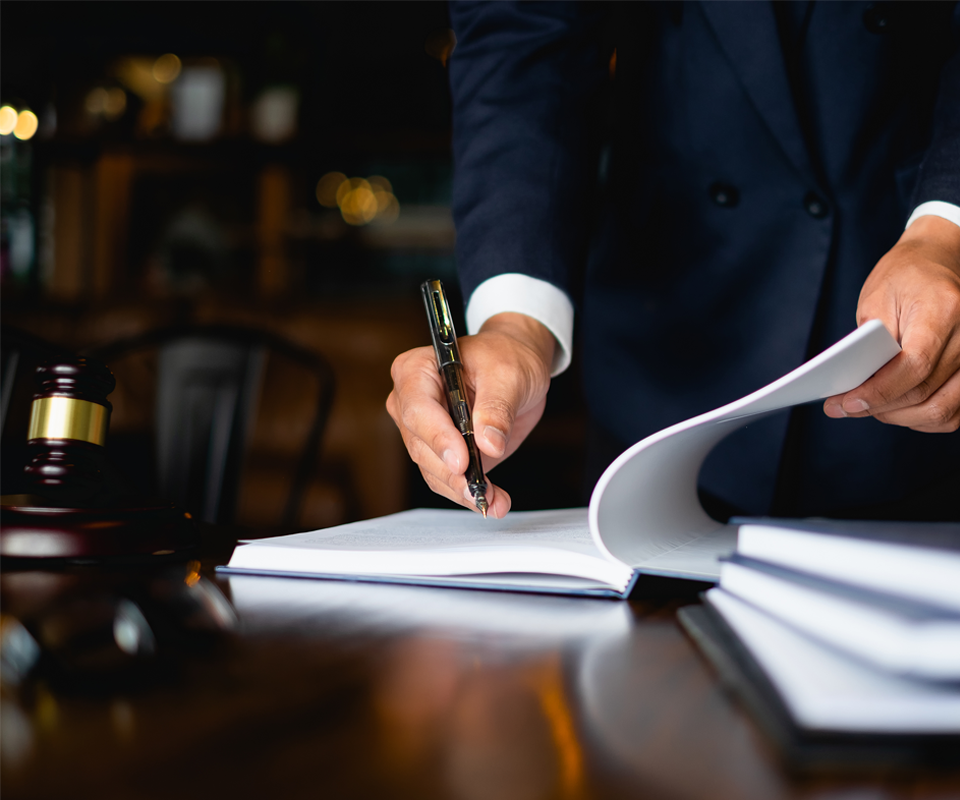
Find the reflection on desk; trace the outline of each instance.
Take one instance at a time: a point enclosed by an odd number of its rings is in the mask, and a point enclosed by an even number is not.
[[[80,796],[165,798],[173,796],[390,797],[526,800],[545,798],[744,798],[943,797],[960,792],[960,775],[797,782],[785,775],[751,721],[730,702],[673,619],[681,600],[615,602],[603,600],[275,578],[234,576],[219,583],[238,610],[239,626],[229,648],[185,659],[164,683],[99,697],[56,694],[39,685],[30,697],[4,696],[0,711],[3,728],[2,791],[16,797]]]
[[[633,616],[628,605],[618,601],[536,595],[529,597],[511,593],[463,590],[420,591],[421,587],[393,586],[375,587],[362,583],[274,577],[232,575],[227,580],[234,606],[244,619],[262,625],[318,628],[329,633],[331,624],[348,622],[352,632],[361,629],[375,635],[398,635],[424,631],[466,640],[490,639],[507,649],[540,649],[565,643],[570,644],[601,638],[622,638],[629,634]]]

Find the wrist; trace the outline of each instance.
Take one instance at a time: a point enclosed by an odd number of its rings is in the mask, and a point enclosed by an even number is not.
[[[507,336],[525,345],[535,352],[549,372],[557,346],[557,340],[548,328],[537,320],[524,314],[516,312],[503,312],[492,316],[484,322],[479,333],[494,333]]]
[[[948,267],[960,276],[960,226],[939,216],[927,215],[915,219],[898,240],[898,245],[922,248],[927,257]]]

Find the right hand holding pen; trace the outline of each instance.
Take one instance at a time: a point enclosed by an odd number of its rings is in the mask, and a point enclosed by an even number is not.
[[[522,314],[504,313],[490,318],[477,335],[464,337],[459,341],[465,379],[470,397],[476,442],[483,455],[484,468],[488,471],[512,454],[536,425],[544,410],[556,342],[552,334],[540,323]],[[475,505],[464,478],[467,462],[467,448],[449,413],[434,351],[430,346],[407,351],[396,358],[391,371],[395,387],[386,400],[387,409],[400,431],[408,451],[432,491],[474,510]],[[501,518],[510,510],[511,500],[507,493],[490,482],[487,497],[490,517]]]

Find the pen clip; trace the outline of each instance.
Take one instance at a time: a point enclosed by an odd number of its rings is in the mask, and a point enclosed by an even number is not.
[[[438,366],[441,370],[448,363],[460,363],[459,352],[452,318],[442,282],[437,280],[423,282],[421,289],[430,325],[431,335],[437,356]]]

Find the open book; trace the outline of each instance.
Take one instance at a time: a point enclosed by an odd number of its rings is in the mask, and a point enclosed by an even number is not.
[[[633,445],[609,466],[593,491],[589,508],[531,512],[511,512],[504,520],[485,520],[471,511],[415,510],[328,529],[252,541],[239,545],[224,572],[251,573],[625,597],[639,574],[717,581],[720,571],[719,558],[734,552],[737,526],[717,523],[702,510],[697,497],[697,473],[710,450],[725,436],[749,422],[782,409],[849,391],[862,383],[899,352],[899,347],[879,321],[871,321],[784,377],[735,402],[663,430]]]

